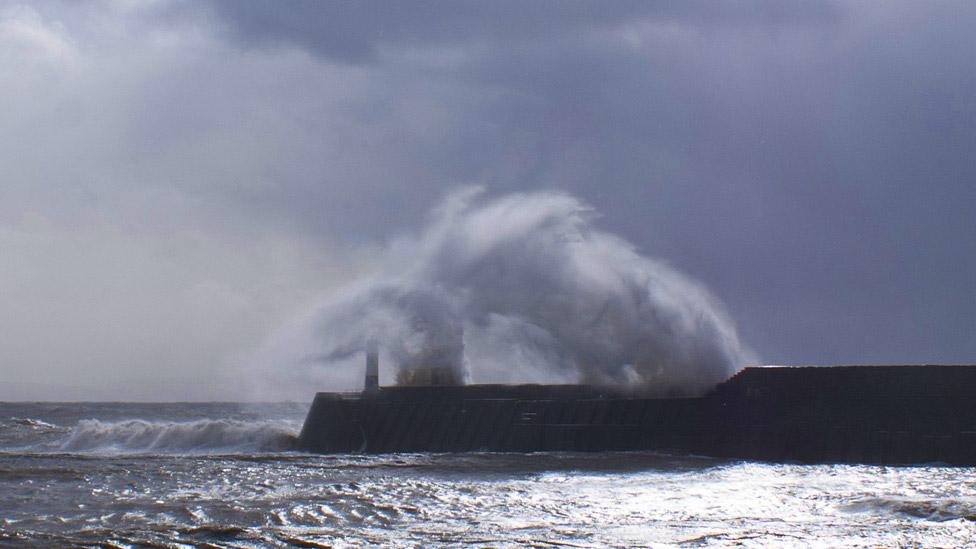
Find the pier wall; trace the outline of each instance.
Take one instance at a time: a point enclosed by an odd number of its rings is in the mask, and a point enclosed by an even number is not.
[[[493,451],[507,452],[643,450],[774,461],[882,463],[925,463],[976,464],[976,366],[854,366],[846,367],[749,367],[700,398],[647,398],[606,388],[566,385],[478,385],[447,387],[389,387],[367,394],[318,393],[299,438],[306,449],[324,453],[448,452]]]

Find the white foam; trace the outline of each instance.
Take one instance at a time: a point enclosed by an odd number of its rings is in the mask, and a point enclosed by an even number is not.
[[[54,430],[59,428],[57,426],[39,419],[29,418],[21,418],[13,417],[10,421],[15,424],[37,430]]]
[[[217,419],[206,419],[184,422],[149,421],[138,419],[111,422],[89,419],[80,421],[60,446],[60,450],[72,452],[145,453],[223,453],[284,451],[292,448],[295,440],[295,427],[282,422],[263,422]]]

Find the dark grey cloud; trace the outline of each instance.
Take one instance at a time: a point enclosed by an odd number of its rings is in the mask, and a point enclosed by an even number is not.
[[[597,29],[648,18],[661,21],[675,20],[713,26],[793,25],[830,20],[837,15],[830,3],[793,1],[701,2],[656,2],[636,1],[600,2],[591,0],[524,2],[505,0],[494,2],[453,2],[419,1],[391,3],[378,1],[354,2],[323,2],[303,0],[283,4],[272,0],[237,2],[230,0],[210,1],[214,16],[231,36],[245,43],[259,46],[293,44],[325,57],[352,63],[376,62],[383,48],[434,46],[438,44],[481,43],[494,47],[505,42],[535,42],[589,34]]]

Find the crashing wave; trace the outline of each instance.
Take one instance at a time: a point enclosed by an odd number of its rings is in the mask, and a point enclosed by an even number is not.
[[[256,422],[206,419],[184,422],[166,422],[135,419],[112,422],[89,419],[80,421],[60,446],[60,450],[74,452],[170,453],[217,453],[286,451],[294,448],[296,439],[294,427],[281,422]]]
[[[275,336],[258,360],[260,364],[289,365],[283,372],[303,382],[320,377],[324,366],[331,372],[360,372],[359,360],[370,340],[379,341],[381,362],[395,365],[400,383],[429,382],[431,368],[445,373],[451,382],[498,383],[575,383],[625,385],[663,394],[701,395],[755,359],[739,337],[723,306],[702,286],[665,263],[642,254],[637,247],[593,224],[596,214],[590,206],[569,194],[548,191],[489,197],[481,188],[469,188],[450,195],[435,211],[430,223],[416,236],[403,237],[390,247],[373,277],[362,279],[337,293]]]

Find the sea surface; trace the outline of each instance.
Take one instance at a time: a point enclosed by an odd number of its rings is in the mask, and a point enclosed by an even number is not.
[[[575,454],[416,454],[319,456],[289,450],[307,409],[303,404],[0,403],[0,547],[357,547],[524,546],[547,547],[776,547],[976,546],[976,469],[934,465],[910,467],[772,464],[641,453]]]

